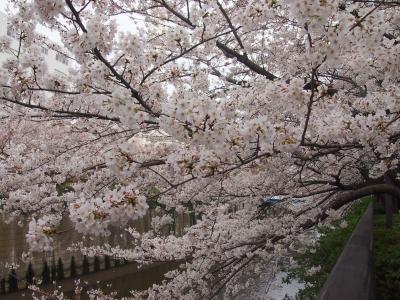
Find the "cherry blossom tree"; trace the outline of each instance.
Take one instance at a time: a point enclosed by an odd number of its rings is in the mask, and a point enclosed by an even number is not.
[[[393,0],[268,0],[148,0],[144,1],[96,0],[13,0],[12,4],[17,12],[10,19],[19,36],[20,48],[3,64],[0,79],[0,171],[1,211],[8,219],[30,218],[28,239],[32,251],[52,249],[52,239],[63,216],[68,216],[73,222],[76,230],[86,235],[108,235],[111,227],[123,227],[145,214],[150,204],[165,214],[153,220],[153,230],[142,234],[129,228],[133,245],[130,249],[112,248],[100,245],[84,249],[143,263],[166,261],[181,262],[180,268],[167,274],[170,280],[134,295],[139,298],[162,299],[199,299],[212,298],[222,293],[228,298],[242,288],[241,273],[258,274],[265,261],[304,240],[303,232],[319,223],[334,218],[341,207],[363,196],[384,193],[399,197],[400,103],[400,2]],[[67,57],[72,64],[68,75],[57,76],[50,72],[40,49],[43,44]],[[180,236],[161,234],[160,227],[173,221],[170,213],[193,213],[200,218]],[[285,197],[273,215],[260,205],[260,199],[273,195]],[[59,33],[62,45],[51,43],[36,30],[38,23]],[[161,142],[140,142],[155,130],[168,137]],[[5,38],[0,43],[1,51],[7,51],[10,41]],[[125,27],[118,24],[122,18],[127,21]],[[294,198],[301,200],[300,204],[292,205]]]

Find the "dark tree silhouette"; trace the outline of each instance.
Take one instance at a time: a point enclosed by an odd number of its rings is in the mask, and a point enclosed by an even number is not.
[[[6,289],[5,286],[6,282],[5,278],[2,278],[0,281],[0,294],[4,294],[6,293]]]
[[[87,256],[86,255],[83,257],[82,268],[83,274],[88,274],[89,272],[89,264]]]
[[[64,279],[64,270],[63,263],[61,259],[61,258],[58,259],[57,270],[57,280],[60,281]]]
[[[116,267],[120,266],[120,260],[118,259],[114,259],[114,266]]]
[[[34,283],[34,276],[35,276],[32,264],[30,261],[28,267],[26,274],[26,280],[27,284],[31,285],[32,284]]]
[[[55,262],[54,257],[53,257],[51,269],[51,280],[53,281],[57,281],[57,271]]]
[[[70,277],[72,278],[77,276],[77,271],[76,267],[75,258],[74,256],[71,257],[70,268]]]
[[[94,259],[94,272],[96,272],[100,271],[100,261],[98,256],[95,256]]]
[[[47,260],[45,260],[43,261],[42,278],[42,282],[43,284],[47,284],[51,283],[51,278],[50,269],[48,265]]]
[[[18,280],[17,275],[14,269],[11,269],[10,273],[9,274],[8,283],[9,285],[8,292],[14,292],[18,290]]]
[[[111,267],[110,257],[107,255],[105,255],[104,258],[105,265],[105,269],[110,269]]]

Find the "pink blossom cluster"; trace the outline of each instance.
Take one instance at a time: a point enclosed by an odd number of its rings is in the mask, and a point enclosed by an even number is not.
[[[85,253],[104,253],[144,264],[163,261],[181,265],[167,275],[170,280],[133,294],[137,298],[160,299],[203,299],[219,296],[232,297],[246,287],[242,279],[247,274],[262,275],[266,261],[316,241],[306,233],[316,225],[339,218],[344,207],[363,196],[387,194],[399,197],[400,109],[400,30],[400,5],[395,1],[292,0],[187,1],[179,0],[30,1],[14,0],[12,4],[14,13],[9,20],[18,34],[19,39],[2,38],[0,50],[9,54],[1,66],[0,81],[0,212],[8,220],[30,221],[27,237],[32,251],[50,250],[62,216],[71,219],[76,230],[84,235],[108,235],[113,228],[127,228],[132,242],[130,248],[78,244]],[[54,74],[41,50],[43,45],[67,57],[70,65],[67,75]],[[192,226],[186,226],[181,235],[165,234],[177,215],[192,216]],[[148,212],[150,206],[155,214],[149,232],[140,232],[130,225]],[[60,37],[60,44],[50,42],[37,29],[39,25],[51,28]],[[268,199],[278,200],[272,206]]]

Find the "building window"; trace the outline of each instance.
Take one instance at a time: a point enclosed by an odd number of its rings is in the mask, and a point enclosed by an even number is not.
[[[46,55],[48,54],[49,50],[47,47],[42,47],[42,53]]]
[[[66,65],[68,65],[68,59],[63,55],[59,53],[56,53],[56,60]]]

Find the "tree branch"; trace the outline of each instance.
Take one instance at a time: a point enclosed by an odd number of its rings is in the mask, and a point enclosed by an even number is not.
[[[217,40],[216,45],[219,49],[223,51],[226,56],[231,58],[234,57],[240,62],[246,66],[251,70],[257,73],[266,77],[267,79],[272,81],[278,79],[278,77],[271,73],[266,70],[262,67],[252,61],[245,55],[243,55],[223,44],[219,41],[218,42]]]

